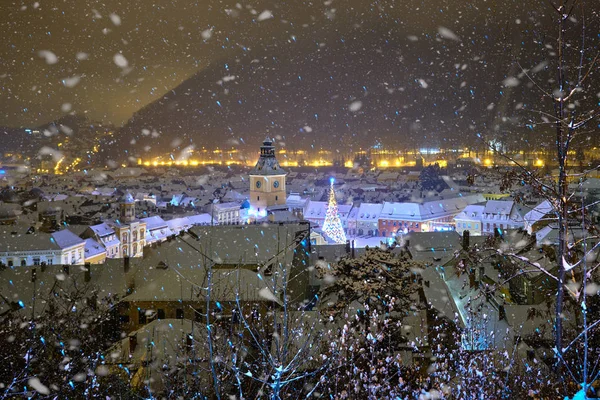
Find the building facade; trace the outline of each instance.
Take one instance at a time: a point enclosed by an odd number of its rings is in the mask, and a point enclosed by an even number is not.
[[[254,168],[249,172],[250,182],[250,209],[259,215],[266,215],[266,211],[268,207],[286,205],[286,171],[281,168],[275,156],[275,148],[271,139],[267,138],[264,141],[260,149],[260,156],[258,161]]]

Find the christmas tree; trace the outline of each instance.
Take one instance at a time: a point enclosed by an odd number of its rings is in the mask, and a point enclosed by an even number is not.
[[[331,184],[328,205],[325,220],[323,225],[322,232],[336,243],[341,244],[346,244],[346,238],[338,212],[333,183],[335,179],[331,178]]]

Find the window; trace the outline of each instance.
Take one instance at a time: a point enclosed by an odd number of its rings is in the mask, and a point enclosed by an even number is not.
[[[13,260],[9,260],[8,262],[8,266],[11,267],[13,267],[14,263]]]
[[[165,319],[165,313],[164,309],[158,309],[157,312],[157,319],[162,320],[160,319]]]
[[[22,266],[26,266],[26,259],[21,259],[20,265]]]
[[[479,228],[479,224],[475,224],[475,229],[478,229]]]
[[[53,258],[47,258],[47,262],[46,260],[47,265],[53,265]]]
[[[260,196],[257,196],[257,201],[260,201]]]
[[[138,232],[137,231],[133,231],[133,241],[137,241],[138,240],[137,237]]]
[[[137,243],[134,243],[133,246],[133,255],[136,255],[137,253]]]
[[[144,309],[138,309],[138,323],[141,324],[146,324],[147,320],[146,314],[146,310]]]
[[[278,200],[278,196],[275,196],[275,200],[277,201]]]
[[[183,319],[184,317],[184,313],[183,309],[179,308],[177,309],[176,310],[176,319]]]
[[[33,259],[33,264],[37,266],[38,265],[40,265],[40,259],[41,258],[37,257]]]

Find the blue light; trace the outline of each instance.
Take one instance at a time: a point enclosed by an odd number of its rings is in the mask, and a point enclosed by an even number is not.
[[[330,179],[330,184],[333,185],[335,180],[332,176]]]

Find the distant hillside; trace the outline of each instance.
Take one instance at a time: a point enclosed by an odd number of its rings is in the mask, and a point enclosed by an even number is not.
[[[57,149],[59,143],[64,141],[66,137],[70,137],[70,146],[72,149],[85,148],[85,146],[81,146],[81,142],[90,142],[95,133],[101,125],[95,122],[88,120],[85,116],[73,115],[66,115],[54,121],[49,122],[40,126],[28,128],[32,131],[35,130],[39,131],[39,135],[34,135],[26,131],[25,128],[14,128],[0,127],[0,140],[2,153],[17,153],[27,157],[37,157],[42,149],[46,147]],[[74,156],[80,156],[77,154],[71,154]]]
[[[485,120],[495,118],[486,111],[486,106],[495,101],[506,66],[499,64],[484,68],[474,63],[469,71],[457,73],[456,66],[439,61],[423,63],[419,55],[410,50],[415,44],[396,29],[382,33],[377,31],[357,32],[355,36],[321,44],[317,42],[300,44],[292,43],[245,54],[238,59],[224,60],[200,71],[160,99],[138,111],[120,132],[121,149],[131,149],[134,153],[155,155],[194,144],[198,146],[256,146],[268,134],[291,146],[341,148],[371,146],[378,141],[395,146],[440,145],[442,141],[458,139],[469,129],[470,118],[464,118],[465,114]],[[447,55],[437,55],[438,48],[448,54],[460,46],[453,42],[441,44],[431,40],[420,55],[427,53],[428,60],[447,59]],[[481,85],[476,95],[490,97],[485,101],[472,101],[476,77],[483,72],[498,75],[496,86]],[[469,62],[463,55],[457,55],[456,62]],[[461,88],[461,82],[466,80],[472,84]],[[460,110],[467,101],[472,104]]]
[[[266,135],[279,138],[279,147],[283,144],[296,148],[319,148],[355,150],[379,143],[396,148],[485,146],[479,137],[496,138],[505,146],[519,149],[523,146],[552,144],[552,136],[540,137],[540,131],[551,131],[551,125],[539,124],[532,130],[532,113],[524,109],[550,109],[513,60],[526,56],[540,65],[533,72],[537,81],[548,82],[554,73],[540,61],[548,57],[547,49],[533,41],[522,42],[521,35],[508,40],[491,19],[485,25],[459,32],[461,38],[454,38],[451,34],[410,36],[397,25],[365,29],[358,28],[349,35],[333,34],[334,40],[315,34],[297,42],[293,38],[281,44],[260,46],[237,57],[216,62],[200,71],[156,101],[139,110],[118,133],[119,146],[114,147],[122,155],[155,156],[169,151],[176,152],[190,145],[213,147],[250,146],[255,149]]]

